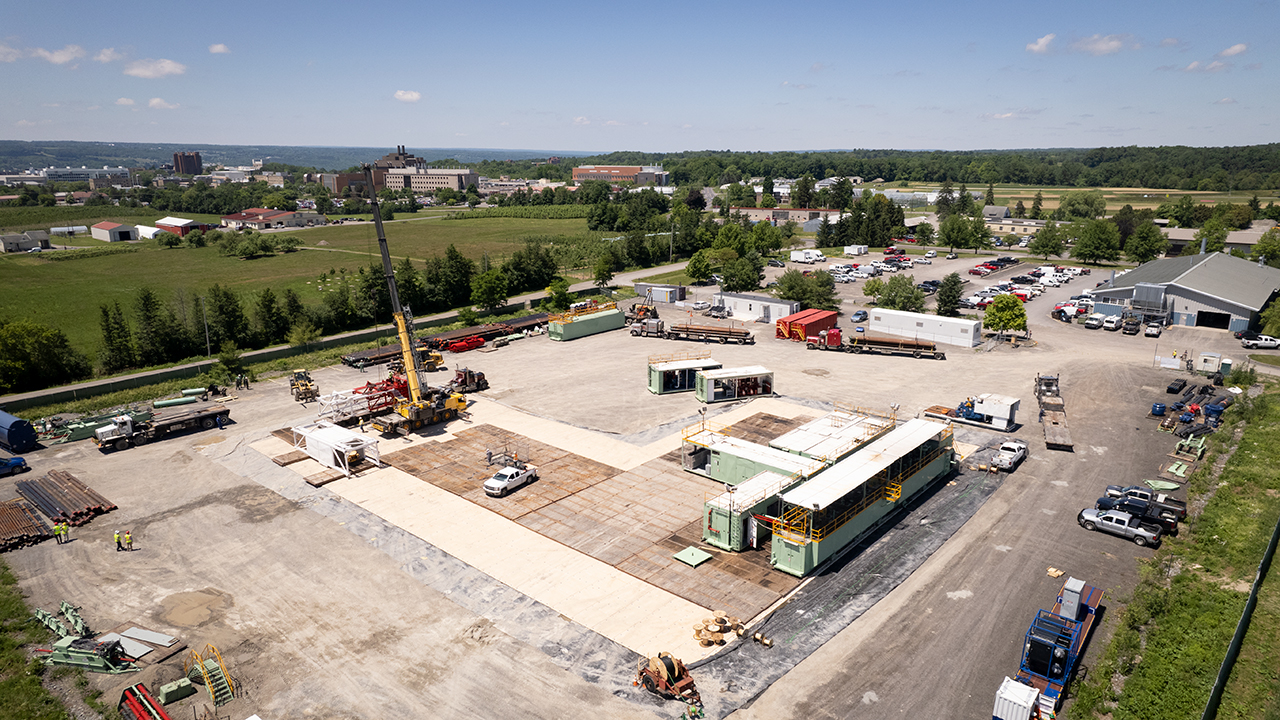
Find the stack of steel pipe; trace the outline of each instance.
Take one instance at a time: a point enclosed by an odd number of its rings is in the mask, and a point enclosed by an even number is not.
[[[5,551],[37,543],[52,536],[51,529],[28,502],[18,498],[0,504],[0,551]]]
[[[117,507],[69,473],[59,470],[52,470],[44,477],[31,481],[18,481],[16,485],[19,493],[52,520],[77,526],[85,524],[95,516],[113,510]]]

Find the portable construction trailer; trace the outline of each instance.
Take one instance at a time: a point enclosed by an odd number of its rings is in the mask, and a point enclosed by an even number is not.
[[[347,476],[351,476],[351,467],[363,461],[368,460],[381,467],[380,457],[377,440],[325,421],[318,422],[292,428],[295,448],[304,449],[308,456],[325,466],[341,471]]]
[[[837,314],[833,311],[811,309],[798,312],[777,320],[775,336],[782,339],[788,339],[799,342],[806,342],[808,337],[812,336],[817,337],[821,331],[830,329],[835,327],[837,322]]]
[[[778,496],[805,480],[800,474],[785,475],[772,471],[764,471],[737,485],[728,487],[725,492],[707,500],[704,506],[703,529],[703,540],[709,544],[733,552],[760,547],[768,541],[769,525],[757,521],[756,515],[768,514],[770,506],[777,502]]]
[[[699,371],[721,369],[723,364],[711,358],[708,352],[650,356],[648,366],[648,390],[654,394],[663,394],[694,391],[696,383],[696,376]]]
[[[548,334],[551,340],[568,341],[603,332],[619,329],[626,325],[625,315],[614,306],[608,309],[582,314],[567,313],[553,317],[548,324]]]
[[[765,471],[772,471],[784,476],[797,475],[802,478],[807,478],[820,471],[825,465],[822,461],[797,455],[746,440],[729,436],[699,424],[686,429],[682,443],[682,465],[685,470],[730,485],[737,485]]]
[[[837,404],[832,412],[792,430],[769,442],[770,447],[806,457],[834,463],[893,429],[896,424],[892,417],[871,411]]]
[[[949,472],[952,462],[952,431],[949,425],[929,420],[912,419],[828,468],[816,477],[781,495],[781,506],[773,521],[771,563],[775,568],[802,578],[840,551],[886,521],[895,510]]]
[[[870,313],[869,332],[930,341],[935,343],[965,347],[975,347],[982,342],[982,321],[962,318],[950,318],[927,314],[885,309],[872,309]]]
[[[761,366],[748,366],[744,367],[698,371],[695,377],[695,396],[700,402],[709,403],[725,402],[748,397],[773,394],[773,372]]]

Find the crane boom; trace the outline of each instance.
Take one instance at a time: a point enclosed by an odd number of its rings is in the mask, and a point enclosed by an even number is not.
[[[384,274],[388,286],[391,304],[400,342],[411,402],[418,405],[423,401],[420,384],[420,364],[418,354],[414,349],[409,311],[401,305],[388,246],[383,226],[376,192],[374,187],[372,166],[366,163],[363,167],[366,183],[370,196]]]

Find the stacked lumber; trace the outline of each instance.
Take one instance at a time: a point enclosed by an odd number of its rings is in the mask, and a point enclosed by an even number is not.
[[[52,470],[45,476],[35,480],[16,482],[17,491],[51,520],[79,526],[89,522],[93,517],[115,510],[116,506],[69,473],[59,470]]]
[[[51,530],[31,504],[19,497],[0,504],[0,552],[6,551],[38,543],[52,536]]]

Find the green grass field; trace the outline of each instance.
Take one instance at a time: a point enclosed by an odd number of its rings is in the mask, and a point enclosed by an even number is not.
[[[191,299],[203,294],[215,282],[247,296],[269,287],[279,295],[291,287],[308,304],[320,302],[319,275],[342,267],[351,272],[377,259],[379,251],[373,224],[302,229],[295,233],[308,248],[292,253],[248,260],[222,256],[214,247],[165,249],[150,241],[142,242],[137,253],[53,263],[37,255],[17,254],[0,256],[0,318],[24,318],[61,329],[76,348],[94,350],[100,340],[99,305],[119,301],[128,311],[139,288],[149,286],[169,300],[179,290]],[[486,251],[495,265],[511,254],[524,237],[585,233],[585,220],[488,219],[449,223],[433,220],[387,223],[386,230],[392,255],[420,260],[433,255],[442,255],[449,244],[455,244],[464,255],[478,260]]]

